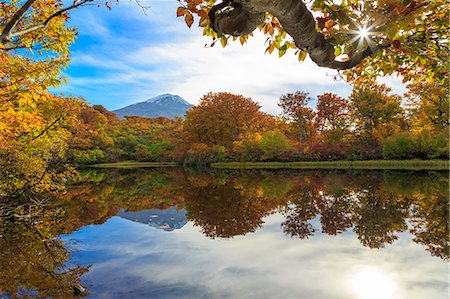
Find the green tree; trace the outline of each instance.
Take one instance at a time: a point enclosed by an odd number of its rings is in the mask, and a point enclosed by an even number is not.
[[[287,138],[282,132],[278,131],[268,131],[263,134],[261,142],[261,148],[263,152],[262,159],[265,160],[275,160],[279,159],[290,150],[293,148]]]
[[[450,123],[449,116],[450,105],[449,90],[449,83],[446,79],[444,83],[438,82],[421,82],[407,85],[408,91],[406,95],[409,101],[411,113],[410,119],[413,129],[420,131],[421,130],[427,130],[437,132],[444,129],[448,129]]]
[[[404,123],[404,119],[403,110],[401,106],[401,97],[397,95],[390,95],[391,89],[385,85],[372,82],[365,82],[367,83],[355,85],[353,90],[349,98],[350,104],[350,111],[352,111],[352,117],[357,128],[361,135],[369,138],[378,140],[380,142],[385,138],[400,131],[401,127]]]

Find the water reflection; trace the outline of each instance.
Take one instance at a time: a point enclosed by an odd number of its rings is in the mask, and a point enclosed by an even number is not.
[[[22,292],[34,292],[41,297],[64,297],[61,292],[71,292],[71,286],[79,283],[89,264],[101,263],[109,255],[96,256],[96,248],[89,257],[79,258],[86,267],[70,263],[70,247],[54,237],[62,234],[71,234],[88,225],[103,224],[97,228],[87,228],[75,233],[74,237],[88,243],[93,239],[107,247],[113,246],[116,250],[110,253],[119,264],[122,250],[136,242],[138,247],[126,253],[132,256],[144,251],[161,262],[150,272],[165,276],[156,270],[167,271],[177,261],[177,254],[186,254],[178,260],[182,267],[191,270],[199,265],[189,264],[186,259],[202,252],[210,244],[226,251],[226,243],[197,243],[195,248],[183,247],[197,238],[196,229],[209,239],[233,239],[231,250],[243,250],[243,243],[255,250],[256,246],[266,247],[270,256],[263,261],[290,268],[288,260],[280,260],[283,256],[292,260],[292,254],[275,251],[278,244],[287,250],[322,242],[324,236],[355,236],[362,247],[382,250],[411,235],[412,241],[422,246],[432,256],[449,261],[448,197],[448,174],[433,172],[388,172],[288,171],[232,171],[205,173],[187,172],[176,169],[159,170],[147,169],[143,170],[117,170],[105,172],[90,171],[84,174],[86,182],[75,186],[51,202],[40,216],[19,225],[9,220],[1,220],[0,290],[13,295]],[[348,285],[358,285],[351,291],[361,298],[391,298],[398,287],[388,272],[372,267],[354,267],[355,260],[343,268],[351,271],[344,275]],[[242,277],[249,272],[253,276],[257,265],[241,268],[242,261],[227,261],[226,276]],[[98,277],[112,275],[108,266],[96,271],[95,278],[87,274],[94,283],[97,294],[109,286]],[[172,251],[169,259],[156,249],[158,242],[184,248],[182,252]],[[354,244],[345,249],[339,240],[328,239],[323,246],[340,248],[340,253],[359,250]],[[121,263],[124,272],[135,270],[142,274],[150,270],[146,268],[138,271],[145,263]],[[159,236],[155,231],[149,236],[153,241],[149,243],[143,241],[144,228],[150,226],[170,235]],[[215,261],[203,260],[211,266],[225,267],[217,261],[225,260],[221,255],[214,255]],[[206,290],[197,290],[198,284],[189,288],[197,298],[204,296]],[[185,286],[166,286],[172,295]],[[252,239],[258,231],[265,241],[261,242]],[[217,297],[242,295],[213,292]],[[370,282],[377,287],[373,291],[368,291]],[[282,276],[281,268],[270,270]],[[319,290],[311,290],[310,296],[320,294]],[[128,220],[135,222],[134,226],[124,225]],[[151,288],[142,281],[142,290]],[[394,258],[400,259],[408,253],[404,252]],[[331,270],[318,267],[318,273]],[[55,211],[62,211],[56,216],[48,216]],[[118,222],[114,215],[118,215],[123,219]],[[160,290],[161,284],[150,287]],[[177,279],[186,283],[187,277]],[[175,278],[180,273],[171,272]],[[378,293],[382,288],[386,293]],[[164,293],[161,297],[171,297]],[[70,235],[64,239],[73,239]]]
[[[392,299],[395,293],[396,287],[395,283],[390,275],[374,267],[365,267],[356,273],[352,280],[352,286],[359,298],[364,299]]]
[[[174,169],[161,172],[157,170],[135,171],[113,171],[100,182],[87,183],[76,186],[60,197],[53,207],[62,207],[67,215],[61,232],[69,233],[87,224],[98,224],[121,212],[131,213],[151,209],[166,209],[176,206],[176,210],[186,209],[186,217],[202,230],[205,236],[213,238],[228,238],[253,232],[262,226],[264,217],[276,212],[281,212],[285,218],[281,225],[283,233],[292,237],[303,239],[313,236],[319,232],[335,236],[351,229],[356,234],[362,245],[372,248],[381,248],[396,241],[400,232],[409,231],[414,235],[414,241],[424,245],[433,256],[448,259],[449,239],[447,199],[448,193],[448,177],[444,173],[390,172],[358,172],[354,173],[314,171],[296,173],[291,171],[265,172],[258,171],[203,173],[188,173]],[[315,219],[321,220],[317,226],[313,224]]]
[[[34,210],[31,218],[25,217],[31,215],[17,209],[14,221],[12,218],[4,218],[0,220],[0,298],[27,298],[66,298],[80,292],[85,292],[84,288],[80,285],[81,277],[89,270],[89,266],[76,265],[70,261],[70,244],[64,242],[59,238],[54,239],[55,233],[52,229],[52,225],[58,221],[60,211],[48,211]]]

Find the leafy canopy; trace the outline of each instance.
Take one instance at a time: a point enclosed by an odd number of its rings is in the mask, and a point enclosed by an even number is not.
[[[352,81],[370,77],[398,74],[406,81],[419,81],[423,80],[442,81],[447,77],[449,41],[448,20],[448,4],[443,0],[377,0],[373,1],[351,0],[334,1],[330,0],[313,0],[307,8],[313,13],[315,24],[305,22],[304,29],[316,30],[324,36],[325,42],[334,47],[334,57],[340,61],[348,61],[360,55],[370,57],[363,60],[349,70],[344,72],[347,80]],[[198,16],[198,25],[203,28],[203,35],[211,37],[213,47],[218,41],[224,47],[228,45],[230,40],[238,40],[242,45],[253,35],[253,31],[245,34],[224,34],[211,23],[211,10],[217,11],[225,18],[231,19],[235,15],[232,8],[248,5],[261,5],[262,1],[249,0],[224,1],[219,4],[213,0],[182,0],[176,16],[182,17],[190,28],[194,22],[194,16]],[[299,47],[302,43],[287,34],[285,26],[267,10],[262,20],[257,27],[266,37],[266,52],[271,53],[277,51],[280,58],[291,48],[301,62],[312,49]],[[299,1],[282,0],[277,4],[281,6],[291,4],[296,7]],[[293,9],[285,16],[287,20]]]

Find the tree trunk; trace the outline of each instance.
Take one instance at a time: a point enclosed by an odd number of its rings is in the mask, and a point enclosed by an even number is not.
[[[363,59],[379,50],[378,46],[371,48],[370,47],[354,56],[347,61],[343,62],[335,60],[334,47],[326,40],[322,33],[316,31],[316,23],[314,17],[301,0],[235,0],[234,10],[224,13],[219,12],[212,23],[213,29],[220,34],[243,35],[250,33],[263,23],[265,13],[270,13],[278,19],[286,32],[293,38],[297,47],[306,50],[309,54],[312,60],[319,66],[340,70],[349,69],[360,63]],[[222,3],[232,3],[230,1]]]

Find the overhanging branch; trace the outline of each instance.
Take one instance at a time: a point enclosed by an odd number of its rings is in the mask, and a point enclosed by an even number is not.
[[[297,47],[308,52],[310,57],[317,65],[338,70],[343,70],[352,68],[357,65],[367,57],[390,45],[380,45],[368,48],[352,57],[347,61],[337,61],[334,52],[334,46],[327,41],[322,33],[316,31],[316,22],[312,14],[301,0],[283,0],[279,1],[265,0],[226,0],[211,9],[210,18],[212,22],[211,27],[220,35],[226,34],[237,35],[245,35],[251,32],[263,23],[265,13],[270,13],[278,19],[283,28],[294,40]],[[220,11],[227,6],[233,6],[232,10],[224,12]]]

